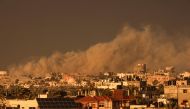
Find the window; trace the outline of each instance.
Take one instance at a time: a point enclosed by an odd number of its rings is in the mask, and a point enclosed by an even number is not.
[[[183,89],[183,93],[187,93],[187,89]]]
[[[104,107],[104,104],[99,104],[99,107]]]

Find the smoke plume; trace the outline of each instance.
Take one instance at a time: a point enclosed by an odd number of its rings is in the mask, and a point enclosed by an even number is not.
[[[190,64],[189,59],[190,61],[190,40],[188,37],[178,34],[171,36],[164,32],[160,30],[153,30],[150,26],[146,26],[140,29],[137,29],[127,26],[123,28],[120,34],[115,37],[112,41],[106,42],[98,43],[90,47],[84,51],[73,51],[62,54],[63,53],[57,52],[53,53],[50,57],[42,57],[37,60],[32,60],[23,64],[13,66],[9,68],[9,72],[13,75],[24,76],[28,75],[37,76],[44,76],[48,75],[52,72],[56,72],[72,74],[96,74],[99,72],[105,72],[109,71],[116,72],[124,72],[131,71],[135,65],[139,63],[143,63],[147,64],[148,68],[151,69],[157,68],[161,66],[174,66],[180,70],[185,70],[189,69]]]

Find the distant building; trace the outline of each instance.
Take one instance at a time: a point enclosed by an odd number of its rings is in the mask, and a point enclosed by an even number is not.
[[[95,82],[95,88],[102,89],[117,89],[117,86],[123,84],[120,82],[106,81],[97,81],[99,82]]]
[[[87,89],[79,89],[77,92],[77,96],[96,96],[97,95],[96,90],[91,89],[93,90]]]
[[[140,88],[140,81],[123,81],[123,86],[134,86]]]
[[[180,73],[179,76],[178,74],[179,78],[183,79],[186,78],[190,78],[190,72],[182,72],[184,73]]]
[[[151,75],[147,75],[147,84],[148,84],[152,85],[155,80],[159,83],[157,84],[164,84],[164,82],[169,80],[170,79],[169,75],[165,75],[155,74],[149,74]]]
[[[176,83],[177,86],[186,86],[187,84],[187,80],[177,80]]]
[[[146,73],[146,64],[137,64],[134,68],[134,72],[139,73]]]
[[[172,98],[177,99],[177,86],[171,85],[173,86],[164,86],[164,94],[166,98],[171,99]]]
[[[0,76],[7,76],[8,74],[8,72],[6,71],[0,71]]]
[[[119,73],[115,74],[120,78],[124,78],[122,77],[126,76],[126,73]]]

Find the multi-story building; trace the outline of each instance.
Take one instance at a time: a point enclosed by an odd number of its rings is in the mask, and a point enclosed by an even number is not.
[[[75,101],[78,102],[82,104],[84,109],[87,109],[85,108],[90,109],[112,109],[112,102],[111,98],[110,98],[107,96],[92,96],[94,97],[90,96],[85,96],[87,97],[80,98]]]
[[[180,107],[184,107],[182,108],[186,107],[190,108],[190,86],[182,86],[178,87],[177,91],[178,105]]]
[[[170,80],[170,76],[168,75],[152,74],[148,74],[150,75],[147,75],[147,84],[148,84],[152,85],[154,81],[158,81],[158,84],[164,84],[164,82]]]
[[[164,86],[164,93],[165,97],[169,99],[172,98],[177,99],[177,86],[172,85],[170,86]]]

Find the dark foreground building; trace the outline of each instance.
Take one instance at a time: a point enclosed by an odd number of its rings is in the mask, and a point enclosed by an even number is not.
[[[74,100],[67,98],[37,98],[37,101],[39,109],[81,109],[82,107],[80,103],[78,103],[74,102]]]

